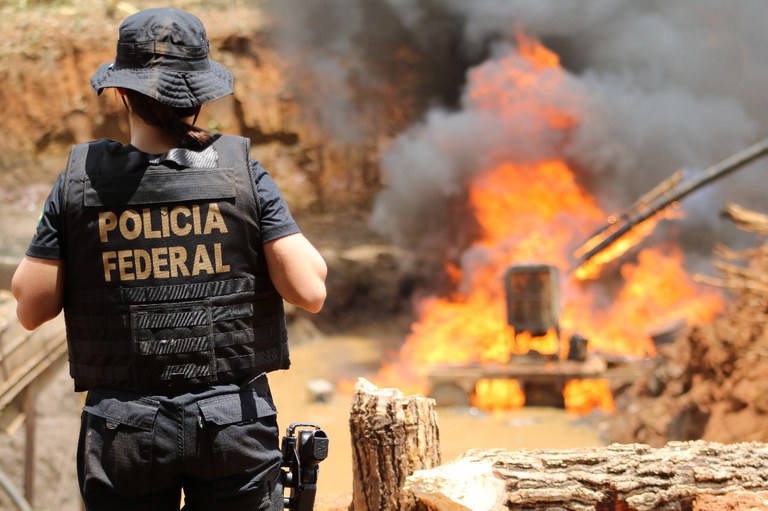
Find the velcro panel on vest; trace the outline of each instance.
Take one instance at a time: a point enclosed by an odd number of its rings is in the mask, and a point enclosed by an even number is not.
[[[256,289],[255,279],[251,277],[242,277],[218,281],[135,287],[78,289],[69,300],[79,309],[91,312],[94,305],[104,304],[141,303],[166,301],[189,300],[218,297],[238,297],[242,295],[252,296],[255,292],[265,293],[260,289]]]
[[[130,306],[132,344],[136,369],[142,374],[153,373],[161,381],[167,381],[171,386],[183,383],[193,378],[196,382],[216,380],[216,366],[212,308],[210,302],[206,300],[193,302]]]
[[[236,197],[236,183],[234,170],[229,168],[214,168],[214,169],[164,170],[149,169],[143,173],[115,175],[94,175],[85,179],[84,200],[85,206],[102,206],[152,204],[202,200],[230,199]]]

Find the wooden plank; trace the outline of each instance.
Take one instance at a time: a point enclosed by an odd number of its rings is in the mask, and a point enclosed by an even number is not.
[[[13,435],[24,422],[25,417],[24,416],[22,400],[19,398],[13,401],[0,412],[0,432],[1,432],[7,435]]]
[[[53,366],[58,366],[66,357],[67,351],[65,327],[63,315],[57,317],[31,332],[24,330],[15,318],[15,301],[2,304],[3,317],[7,318],[6,328],[0,334],[0,414],[3,414],[2,421],[5,426],[13,425],[19,418],[18,406],[12,407],[6,415],[4,410],[21,396],[25,388],[37,379],[46,375]]]
[[[25,388],[49,369],[54,364],[62,359],[66,359],[67,349],[66,343],[63,338],[61,343],[55,346],[53,350],[39,354],[39,356],[29,362],[24,371],[19,373],[15,379],[6,381],[0,390],[0,410],[4,409],[7,405],[15,399]]]
[[[26,419],[25,424],[25,455],[24,478],[24,496],[29,505],[34,507],[35,485],[36,438],[37,418],[37,408],[36,395],[39,385],[33,382],[25,388],[23,400],[24,404],[23,406]]]
[[[0,289],[10,289],[12,277],[19,262],[18,258],[0,257]]]
[[[592,366],[578,362],[563,360],[541,364],[477,365],[449,366],[451,365],[438,366],[430,369],[429,376],[430,381],[447,381],[467,379],[516,379],[547,382],[546,381],[581,379],[621,379],[641,375],[648,366],[643,361],[607,368],[603,366]]]
[[[15,300],[3,305],[1,313],[4,317],[9,318],[0,338],[0,377],[4,380],[13,380],[19,377],[20,372],[24,372],[29,360],[37,357],[40,352],[50,351],[61,342],[60,336],[64,330],[64,324],[62,315],[48,322],[31,332],[23,328],[15,317]],[[0,384],[0,394],[2,391],[2,384]]]

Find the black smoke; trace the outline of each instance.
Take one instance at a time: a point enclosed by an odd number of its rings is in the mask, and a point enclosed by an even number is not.
[[[468,73],[484,66],[488,67],[515,50],[515,34],[521,31],[538,39],[559,55],[573,93],[579,96],[579,125],[556,145],[606,211],[621,210],[680,167],[704,168],[768,136],[768,33],[764,28],[768,7],[764,0],[642,0],[471,0],[275,0],[269,4],[276,36],[293,72],[314,84],[311,94],[304,89],[303,99],[331,135],[347,140],[380,135],[394,138],[380,156],[384,186],[374,202],[372,225],[398,243],[409,246],[425,246],[444,251],[461,239],[462,201],[468,179],[479,169],[507,156],[524,157],[553,150],[551,140],[530,137],[518,120],[492,119],[474,109],[465,96]],[[682,205],[688,216],[657,236],[679,238],[690,257],[709,256],[713,242],[742,243],[735,228],[719,218],[719,209],[729,201],[763,210],[768,196],[764,185],[768,164],[760,161],[686,199]],[[363,130],[353,119],[366,119]]]

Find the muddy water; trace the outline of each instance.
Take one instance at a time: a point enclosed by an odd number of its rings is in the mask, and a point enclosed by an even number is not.
[[[327,432],[330,439],[330,453],[328,459],[322,463],[319,477],[318,498],[327,498],[351,491],[352,482],[351,440],[348,429],[348,421],[351,398],[350,394],[338,394],[328,403],[311,403],[306,392],[306,382],[312,378],[343,379],[354,379],[359,376],[372,378],[379,363],[382,349],[379,342],[369,337],[349,335],[328,337],[321,341],[301,345],[292,350],[293,365],[290,371],[276,373],[270,377],[278,407],[281,429],[295,421],[308,421],[317,423]],[[440,408],[438,414],[443,462],[453,459],[470,448],[499,448],[510,449],[533,448],[569,448],[600,445],[600,436],[594,419],[570,416],[560,409],[546,408],[528,408],[492,414],[469,410]]]

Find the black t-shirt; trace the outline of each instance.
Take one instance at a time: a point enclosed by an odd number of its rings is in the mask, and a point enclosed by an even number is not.
[[[262,244],[275,240],[282,237],[300,232],[279,189],[267,171],[257,162],[251,162],[252,171],[259,209],[259,215]],[[26,252],[26,256],[45,259],[66,259],[60,238],[62,220],[61,215],[61,206],[63,202],[64,186],[64,171],[58,177],[44,205],[35,234]]]

